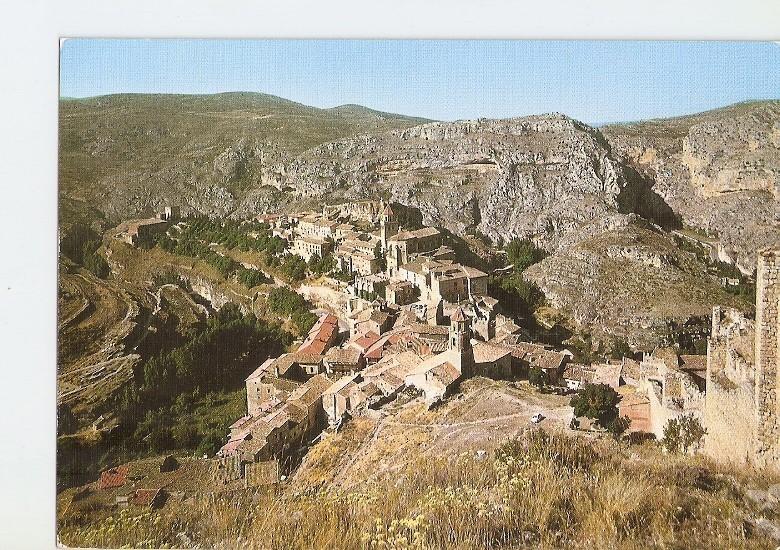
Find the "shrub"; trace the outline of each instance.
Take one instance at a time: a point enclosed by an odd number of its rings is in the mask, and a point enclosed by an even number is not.
[[[528,377],[530,384],[536,387],[541,388],[545,387],[548,383],[548,378],[546,373],[544,370],[533,367],[529,369]]]
[[[624,416],[624,417],[617,416],[606,426],[608,431],[613,437],[618,438],[629,428],[631,422],[629,418]]]
[[[211,432],[203,438],[198,446],[197,450],[199,454],[204,454],[210,457],[216,454],[216,452],[223,446],[223,439],[217,433]]]
[[[148,442],[150,448],[153,452],[158,453],[174,448],[174,438],[171,429],[167,428],[155,428],[149,433]]]
[[[695,452],[699,447],[703,438],[707,431],[693,415],[683,415],[682,417],[670,419],[665,426],[662,440],[662,444],[667,451],[675,453],[687,453],[691,451]]]
[[[269,280],[262,271],[251,269],[242,268],[237,269],[237,279],[241,284],[250,289],[269,282]]]
[[[571,404],[574,408],[574,412],[575,416],[582,416],[593,419],[601,426],[606,428],[618,415],[617,405],[620,400],[619,394],[607,384],[588,384],[577,393],[571,400]]]
[[[534,243],[527,239],[514,239],[506,247],[507,256],[510,263],[513,264],[515,271],[522,272],[528,267],[540,261],[546,257],[546,252],[536,247]]]
[[[84,257],[84,267],[94,274],[98,278],[104,279],[110,274],[110,267],[104,258],[96,252]]]
[[[633,351],[629,344],[623,339],[617,339],[613,344],[609,354],[612,359],[621,359],[624,357],[633,357]]]

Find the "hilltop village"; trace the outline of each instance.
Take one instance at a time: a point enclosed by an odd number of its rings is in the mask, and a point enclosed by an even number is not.
[[[259,215],[258,220],[288,244],[287,254],[298,255],[305,261],[332,256],[338,270],[350,276],[342,287],[343,308],[320,312],[315,324],[293,350],[263,361],[246,379],[246,414],[235,420],[212,466],[220,483],[264,484],[287,473],[299,462],[307,447],[356,416],[381,417],[390,404],[420,398],[430,410],[458,394],[460,384],[473,377],[511,381],[535,378],[556,392],[573,394],[591,385],[606,385],[620,394],[619,417],[625,419],[628,432],[649,435],[661,440],[670,421],[693,417],[706,431],[702,449],[716,459],[773,467],[780,464],[777,415],[778,305],[778,251],[765,250],[759,256],[756,321],[752,321],[733,309],[714,308],[707,356],[680,354],[672,348],[659,348],[638,358],[628,353],[619,359],[593,364],[577,363],[571,350],[531,341],[516,321],[502,311],[498,300],[488,294],[488,273],[456,261],[456,254],[436,227],[402,230],[397,210],[404,207],[371,201],[324,207],[321,213]],[[170,207],[157,218],[122,224],[116,237],[132,244],[168,227],[180,214]],[[574,432],[584,429],[572,411],[566,427]],[[543,423],[543,411],[528,423]]]

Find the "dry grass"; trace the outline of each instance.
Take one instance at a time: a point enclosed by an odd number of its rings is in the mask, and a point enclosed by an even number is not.
[[[770,541],[746,529],[746,520],[752,512],[743,500],[743,486],[756,482],[755,474],[718,469],[698,458],[673,457],[664,462],[656,449],[637,454],[631,449],[609,442],[590,442],[565,436],[531,432],[522,439],[506,443],[493,456],[479,459],[469,453],[447,458],[413,460],[403,469],[349,491],[324,488],[294,492],[297,483],[278,492],[225,496],[216,500],[205,498],[188,503],[171,502],[161,512],[138,514],[124,512],[107,519],[78,524],[63,517],[60,532],[63,544],[114,548],[126,544],[136,547],[186,546],[271,549],[304,548],[476,548],[561,547],[620,548],[770,548]]]

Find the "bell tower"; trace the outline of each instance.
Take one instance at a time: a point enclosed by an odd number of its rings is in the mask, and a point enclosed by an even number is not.
[[[458,307],[452,315],[450,319],[449,340],[448,348],[453,357],[458,364],[456,366],[464,376],[470,376],[474,365],[474,361],[473,350],[471,344],[471,333],[470,320],[466,315],[461,307]]]
[[[387,239],[397,234],[399,230],[399,225],[395,219],[395,215],[389,203],[382,209],[380,216],[380,239],[383,252],[387,252]]]

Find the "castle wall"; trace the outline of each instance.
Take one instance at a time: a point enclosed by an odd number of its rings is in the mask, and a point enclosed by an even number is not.
[[[755,384],[755,405],[757,425],[755,451],[755,461],[758,466],[780,467],[780,428],[778,421],[780,402],[778,398],[778,376],[780,372],[778,368],[780,340],[778,309],[780,302],[780,260],[778,251],[763,250],[759,255],[758,262],[756,317],[755,354],[756,377]]]
[[[703,424],[707,431],[703,449],[706,454],[720,461],[741,464],[749,461],[752,454],[753,436],[755,431],[754,398],[750,379],[738,384],[725,376],[725,372],[734,372],[737,367],[732,364],[735,357],[730,348],[724,341],[711,340],[708,349],[708,365],[707,390],[704,409]]]

